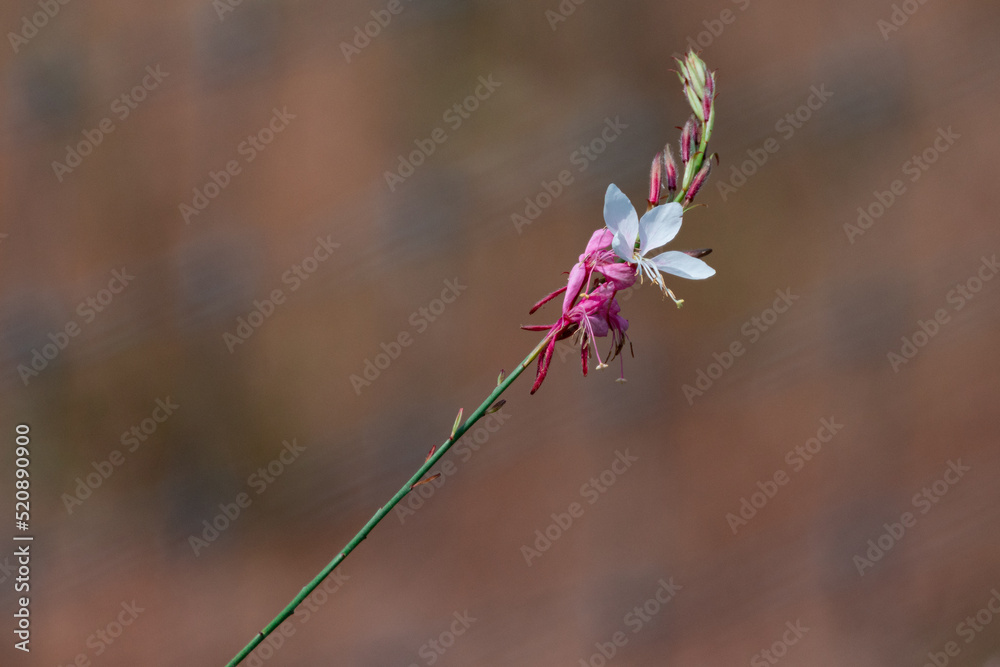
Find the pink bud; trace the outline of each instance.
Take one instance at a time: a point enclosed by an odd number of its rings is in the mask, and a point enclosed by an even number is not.
[[[662,182],[663,164],[663,153],[658,153],[654,158],[651,165],[648,202],[650,206],[655,206],[659,200]]]
[[[692,135],[694,130],[693,123],[689,120],[682,129],[680,140],[680,148],[681,160],[683,164],[687,164],[689,162],[691,155],[691,143]]]
[[[711,160],[709,160],[695,176],[684,198],[683,203],[685,207],[690,204],[706,181],[711,171]]]
[[[699,132],[698,125],[694,117],[690,117],[682,130],[680,142],[681,154],[682,163],[687,164],[696,152],[699,141]]]
[[[710,117],[712,109],[714,105],[714,100],[716,91],[714,73],[710,72],[706,72],[706,80],[704,88],[703,101],[703,116],[706,123]]]
[[[667,144],[661,154],[663,161],[663,172],[666,178],[666,188],[668,192],[668,196],[672,196],[677,188],[678,169],[669,144]]]

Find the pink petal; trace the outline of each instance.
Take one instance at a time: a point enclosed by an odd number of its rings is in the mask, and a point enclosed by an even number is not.
[[[595,269],[613,283],[616,290],[625,289],[632,286],[636,280],[636,274],[633,266],[626,263],[615,262],[598,265]]]
[[[543,355],[539,359],[537,372],[535,381],[530,392],[533,395],[541,385],[547,374],[550,362],[554,351],[555,343],[555,337],[552,338]]]
[[[577,263],[570,272],[566,292],[562,309],[564,313],[570,309],[577,298],[587,277],[587,269],[583,263]]]
[[[529,314],[533,314],[536,310],[549,301],[567,289],[566,287],[562,287],[546,296],[534,305],[529,312]]]
[[[587,246],[584,254],[587,255],[610,248],[611,242],[614,235],[609,229],[602,229],[594,232]],[[583,261],[582,255],[580,260]]]

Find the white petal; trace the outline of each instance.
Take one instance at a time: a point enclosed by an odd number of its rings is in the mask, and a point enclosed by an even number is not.
[[[672,240],[677,234],[681,228],[683,208],[679,203],[673,202],[656,207],[644,214],[639,222],[638,233],[640,244],[640,254],[644,255],[650,251],[664,245]]]
[[[651,259],[660,271],[685,278],[698,280],[708,278],[715,274],[715,270],[699,259],[678,251],[667,251]]]
[[[638,235],[638,217],[633,206],[628,199],[616,185],[612,184],[607,189],[604,208],[604,216],[607,227],[614,235],[612,246],[618,256],[627,261],[632,261],[634,244]]]

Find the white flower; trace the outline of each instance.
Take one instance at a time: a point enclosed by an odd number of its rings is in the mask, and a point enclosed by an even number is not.
[[[699,259],[679,251],[667,251],[649,259],[644,255],[662,246],[674,239],[681,227],[683,210],[681,205],[674,202],[655,207],[639,219],[634,208],[628,199],[616,185],[612,184],[607,189],[604,208],[605,223],[613,234],[612,247],[616,255],[627,262],[637,264],[637,273],[640,271],[674,300],[680,303],[663,283],[661,272],[689,279],[705,279],[715,274],[715,270]],[[634,248],[638,238],[639,248]]]

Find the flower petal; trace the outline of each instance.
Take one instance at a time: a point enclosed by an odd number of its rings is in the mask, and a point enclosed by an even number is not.
[[[567,289],[567,287],[563,287],[555,291],[544,297],[533,306],[529,312],[529,314],[533,314],[537,310],[543,305]]]
[[[615,290],[621,290],[632,286],[636,280],[636,271],[631,264],[616,262],[612,263],[600,264],[594,268],[595,270],[605,276],[614,286]]]
[[[538,358],[538,364],[535,381],[531,389],[530,394],[534,394],[542,384],[547,374],[554,350],[556,340],[553,336],[548,345]]]
[[[633,206],[628,199],[616,185],[612,184],[607,188],[604,209],[604,216],[607,227],[614,235],[612,246],[618,256],[627,261],[632,261],[634,245],[638,234],[638,217]]]
[[[680,204],[672,202],[654,208],[643,215],[638,227],[638,234],[640,241],[640,254],[644,255],[649,251],[664,245],[672,240],[677,234],[681,227],[683,210]]]
[[[586,279],[589,275],[585,265],[581,262],[576,264],[570,272],[562,309],[564,314],[572,307],[573,303],[578,297]]]
[[[679,251],[667,251],[651,259],[652,263],[662,272],[689,279],[704,279],[716,274],[714,270],[703,261]]]
[[[585,256],[610,247],[613,237],[613,232],[607,229],[601,229],[594,232],[585,250],[584,255]],[[580,260],[583,261],[583,255]]]

